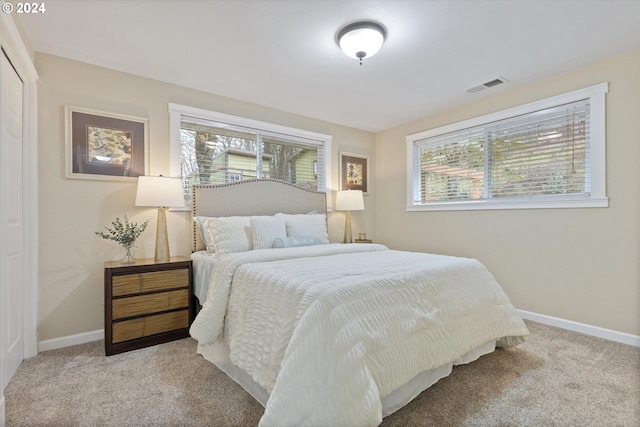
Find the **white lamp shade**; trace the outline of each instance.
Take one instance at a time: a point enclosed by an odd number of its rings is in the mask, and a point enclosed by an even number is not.
[[[184,200],[182,184],[180,179],[160,176],[139,176],[135,205],[149,207],[184,207]]]
[[[338,191],[336,198],[336,210],[347,211],[364,210],[364,203],[363,194],[361,190],[345,190],[343,191]]]

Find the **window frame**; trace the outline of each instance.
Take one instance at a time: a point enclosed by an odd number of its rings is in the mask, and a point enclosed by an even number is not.
[[[606,195],[606,164],[605,95],[608,91],[608,83],[604,82],[593,86],[508,109],[413,134],[406,136],[407,164],[407,211],[438,211],[461,210],[568,208],[608,207],[608,199]],[[420,199],[420,171],[414,169],[414,147],[416,143],[425,139],[473,127],[485,125],[489,123],[531,113],[589,98],[590,106],[590,147],[591,153],[589,166],[591,174],[591,190],[589,195],[561,195],[513,198],[507,200],[495,199],[443,201],[436,201],[419,203],[413,202]]]
[[[324,192],[328,193],[331,189],[331,156],[332,136],[328,135],[275,124],[217,112],[169,102],[170,152],[170,176],[175,177],[181,177],[180,148],[181,140],[180,136],[181,124],[183,116],[228,124],[234,126],[238,126],[259,132],[266,132],[307,139],[311,144],[322,148],[324,179],[318,181],[318,192]],[[187,202],[187,207],[191,204]]]

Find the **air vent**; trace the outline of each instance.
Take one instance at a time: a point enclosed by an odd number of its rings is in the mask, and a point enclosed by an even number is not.
[[[478,92],[487,88],[491,88],[509,81],[502,77],[498,77],[494,79],[479,85],[473,87],[466,90],[470,93],[474,93]]]

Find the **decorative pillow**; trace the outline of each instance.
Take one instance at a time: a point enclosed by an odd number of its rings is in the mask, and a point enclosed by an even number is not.
[[[286,221],[286,225],[287,237],[315,237],[319,239],[321,244],[329,243],[326,216],[325,214],[282,214],[280,213],[275,215],[275,217],[284,217]]]
[[[250,219],[253,238],[253,249],[269,249],[273,247],[274,241],[277,238],[286,238],[286,227],[285,219],[280,217],[265,216],[251,217]]]
[[[219,255],[236,252],[250,251],[253,247],[250,217],[236,216],[230,217],[209,217],[205,224],[202,235],[207,247],[207,251]]]
[[[279,237],[274,239],[273,248],[283,248],[292,247],[305,246],[316,245],[321,244],[321,240],[316,237]]]

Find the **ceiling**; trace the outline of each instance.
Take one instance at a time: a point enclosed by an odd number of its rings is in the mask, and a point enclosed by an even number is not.
[[[640,48],[640,0],[617,1],[559,0],[555,1],[419,0],[336,1],[328,0],[221,0],[217,1],[163,0],[48,0],[45,14],[19,15],[35,51],[44,52],[330,122],[376,132],[621,53]],[[336,32],[347,23],[363,19],[377,20],[387,28],[387,38],[380,52],[359,65],[357,60],[346,57],[335,43]],[[466,90],[500,76],[509,83],[472,94]]]

